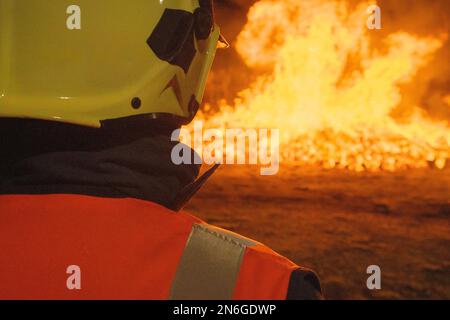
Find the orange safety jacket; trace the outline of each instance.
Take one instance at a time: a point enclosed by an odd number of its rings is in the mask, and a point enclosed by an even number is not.
[[[176,213],[154,203],[130,198],[118,199],[76,195],[1,195],[0,200],[0,299],[55,299],[59,300],[86,299],[174,299],[178,300],[211,299],[287,299],[289,287],[303,286],[301,277],[292,283],[293,271],[300,270],[297,265],[261,244],[233,233],[212,226],[187,213]],[[73,275],[71,266],[79,267],[77,275],[80,287],[67,285]]]

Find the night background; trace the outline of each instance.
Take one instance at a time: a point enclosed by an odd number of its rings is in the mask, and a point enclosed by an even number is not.
[[[274,176],[259,176],[259,168],[250,166],[223,166],[186,208],[208,222],[260,241],[296,263],[316,270],[320,276],[326,297],[332,299],[450,299],[450,293],[450,146],[450,67],[448,63],[450,55],[450,1],[417,1],[377,1],[382,11],[382,30],[370,30],[365,27],[367,2],[345,1],[292,0],[288,1],[216,0],[216,18],[232,48],[219,51],[208,85],[201,117],[212,127],[279,127],[282,137],[280,173]],[[379,264],[382,274],[382,290],[369,291],[366,287],[366,267]]]

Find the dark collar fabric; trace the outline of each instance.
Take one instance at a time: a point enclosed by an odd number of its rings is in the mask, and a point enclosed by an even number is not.
[[[77,194],[106,197],[130,197],[155,202],[168,208],[173,209],[178,196],[186,187],[194,182],[199,173],[200,165],[174,165],[171,159],[171,152],[176,143],[171,141],[169,136],[162,135],[140,139],[128,144],[97,151],[72,151],[52,152],[29,156],[18,160],[14,163],[2,168],[0,175],[0,194]]]

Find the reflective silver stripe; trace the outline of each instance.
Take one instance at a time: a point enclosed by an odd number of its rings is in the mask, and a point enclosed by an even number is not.
[[[193,227],[184,251],[173,282],[169,299],[174,300],[227,300],[231,299],[233,294],[240,268],[246,247],[254,245],[254,242],[238,235],[224,230],[207,225],[197,224]]]

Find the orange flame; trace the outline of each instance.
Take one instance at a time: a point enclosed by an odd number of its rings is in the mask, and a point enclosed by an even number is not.
[[[370,45],[369,31],[366,26],[368,3],[363,3],[355,11],[349,11],[347,6],[339,1],[261,0],[250,9],[247,24],[239,36],[236,44],[238,52],[250,68],[272,68],[272,74],[262,76],[248,89],[240,93],[233,106],[223,105],[220,112],[207,119],[207,126],[223,128],[280,128],[282,160],[307,165],[319,165],[329,168],[339,167],[358,171],[369,170],[389,170],[426,167],[431,163],[438,168],[444,168],[450,155],[450,131],[448,124],[431,121],[421,112],[419,106],[410,105],[412,117],[406,122],[399,122],[390,115],[402,100],[401,85],[413,81],[418,70],[429,62],[435,52],[443,45],[444,38],[421,38],[404,32],[394,33],[387,37],[385,48],[378,50]]]

